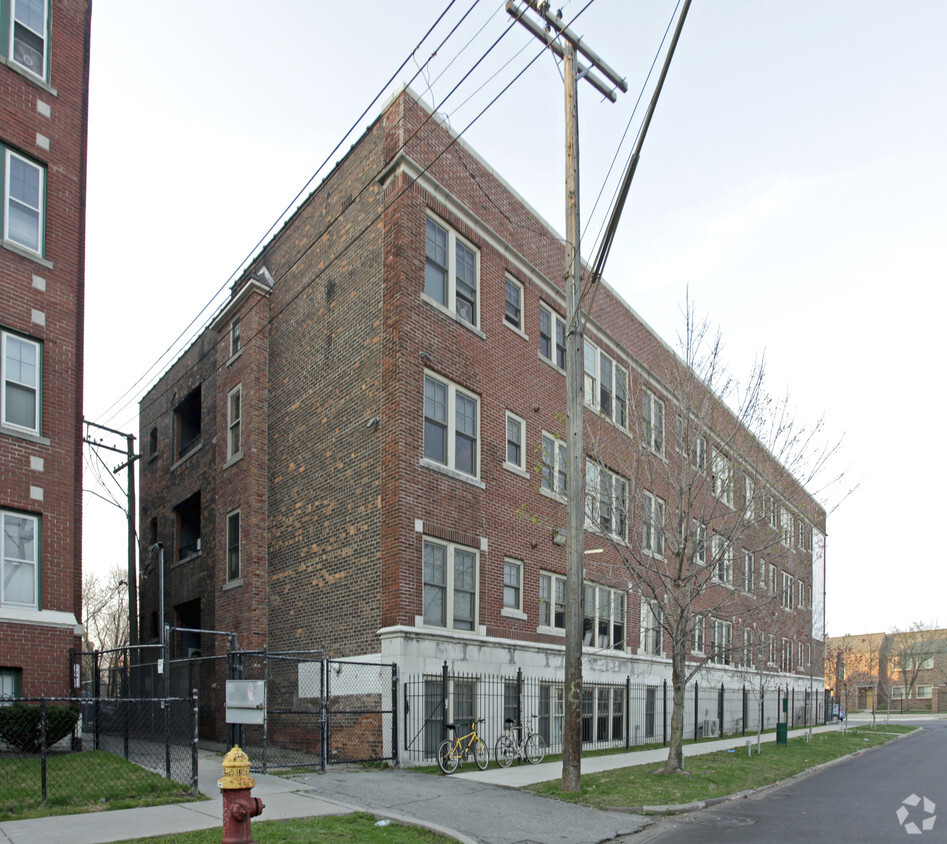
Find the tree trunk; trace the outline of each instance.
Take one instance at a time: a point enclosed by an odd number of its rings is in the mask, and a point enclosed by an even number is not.
[[[672,671],[673,705],[669,737],[668,759],[663,770],[666,773],[680,773],[684,772],[683,757],[683,745],[685,690],[685,667],[683,654],[675,654],[672,659]]]

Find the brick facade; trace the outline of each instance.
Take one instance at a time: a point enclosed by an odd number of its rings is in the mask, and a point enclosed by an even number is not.
[[[398,661],[403,671],[434,672],[445,659],[492,671],[521,659],[534,666],[561,669],[563,637],[553,624],[541,624],[540,576],[565,574],[565,553],[552,537],[567,522],[563,500],[541,489],[541,438],[564,431],[564,372],[540,352],[540,309],[564,314],[562,239],[475,154],[407,93],[396,98],[255,260],[212,328],[168,371],[141,403],[141,435],[171,427],[172,404],[159,398],[178,384],[201,383],[205,417],[216,420],[216,457],[192,457],[192,468],[156,460],[142,471],[141,524],[158,517],[162,542],[171,542],[168,486],[186,471],[188,492],[199,487],[216,540],[203,546],[191,574],[169,572],[193,598],[201,597],[201,627],[236,630],[240,640],[280,649],[326,648],[334,656],[370,655]],[[601,283],[586,336],[627,376],[627,422],[620,425],[587,411],[586,436],[598,461],[614,474],[638,447],[643,387],[654,391],[665,404],[666,464],[675,465],[673,402],[662,374],[674,368],[676,356],[611,288]],[[604,551],[586,562],[586,581],[625,603],[621,646],[589,651],[586,672],[603,676],[632,673],[668,676],[668,640],[657,658],[639,655],[641,596],[619,562],[619,547],[591,529],[586,542]],[[821,642],[812,639],[812,550],[793,538],[767,555],[804,598],[766,623],[794,648],[782,682],[804,685],[822,672]],[[425,456],[425,378],[477,406],[473,473],[443,466]],[[425,294],[427,219],[476,256],[475,324]],[[474,559],[473,618],[469,626],[425,623],[425,546]],[[761,446],[752,472],[779,488],[781,505],[807,537],[824,536],[825,513]],[[242,583],[226,582],[225,516],[241,508]],[[242,459],[226,466],[228,396],[240,384],[243,402]],[[507,465],[507,412],[523,421],[523,468]],[[628,526],[620,545],[641,542],[640,491],[629,477]],[[521,563],[521,606],[504,608],[504,565],[507,558]],[[507,278],[520,285],[519,326],[505,321]],[[229,330],[239,312],[244,347],[238,360],[230,361]],[[761,548],[774,534],[760,512],[760,524],[746,529]],[[755,589],[740,598],[748,619],[765,590]],[[711,588],[694,610],[716,607],[723,586]],[[656,482],[649,491],[671,502],[673,492]],[[155,599],[143,590],[142,613],[154,611]],[[762,619],[753,618],[754,637],[764,633]],[[449,612],[466,612],[451,596]],[[199,592],[212,580],[214,595]]]
[[[19,29],[11,39],[11,3],[1,0],[0,15],[0,173],[13,161],[31,174],[41,173],[36,244],[10,227],[15,215],[5,186],[0,211],[0,327],[5,337],[37,350],[37,370],[24,376],[29,389],[37,393],[38,417],[34,425],[10,413],[18,370],[17,353],[9,348],[3,360],[4,415],[0,421],[0,506],[8,532],[23,525],[34,536],[15,551],[5,544],[3,601],[0,605],[0,668],[6,692],[16,688],[22,696],[71,693],[69,650],[80,647],[81,587],[81,515],[85,197],[90,8],[89,0],[48,0],[41,48],[23,51]],[[25,556],[37,573],[32,591],[22,579],[18,590],[10,588],[12,570]],[[32,186],[13,185],[13,198],[33,210]]]

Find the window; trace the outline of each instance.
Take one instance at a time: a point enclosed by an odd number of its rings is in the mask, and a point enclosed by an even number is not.
[[[695,563],[702,565],[706,565],[706,526],[698,521],[692,519],[692,542],[693,551],[692,558]]]
[[[913,671],[917,666],[917,670],[928,670],[933,668],[933,657],[905,657],[903,661],[903,671]],[[896,658],[892,659],[893,667],[896,667]]]
[[[448,382],[427,374],[425,378],[424,411],[424,458],[470,476],[478,477],[478,458],[479,402],[477,397]]]
[[[227,581],[235,581],[241,577],[241,556],[240,547],[241,543],[240,530],[240,510],[228,514],[227,520]]]
[[[782,544],[791,548],[793,540],[793,518],[789,511],[785,508],[781,508],[780,518],[781,540]]]
[[[153,427],[150,432],[149,437],[149,456],[153,456],[157,454],[158,448],[158,431],[157,427]]]
[[[769,592],[775,596],[777,593],[777,567],[773,564],[769,564],[769,576],[768,580],[769,584]]]
[[[619,476],[591,461],[586,461],[586,525],[621,538],[625,538],[627,505],[627,481]]]
[[[798,535],[798,547],[805,551],[812,551],[812,528],[805,523],[802,519],[797,519]]]
[[[797,591],[796,606],[800,609],[805,609],[806,607],[805,593],[806,589],[806,584],[800,580],[797,583]]]
[[[691,652],[701,654],[704,652],[705,644],[705,621],[703,616],[699,615],[695,615],[692,620],[692,627],[690,645]]]
[[[627,427],[627,372],[610,357],[586,339],[584,349],[584,400],[587,405],[622,427]]]
[[[743,567],[742,588],[744,592],[751,593],[754,589],[754,577],[755,565],[753,555],[750,551],[743,549],[742,553],[743,559]]]
[[[896,700],[900,700],[904,699],[904,686],[892,686],[891,693],[892,699]]]
[[[662,652],[661,608],[657,601],[642,598],[641,613],[641,624],[639,653],[660,656]]]
[[[561,369],[565,368],[565,322],[560,316],[541,304],[540,309],[540,355]]]
[[[542,488],[559,497],[565,498],[567,491],[567,449],[565,443],[549,434],[544,432],[542,436],[541,467],[541,484]]]
[[[782,582],[781,605],[784,609],[793,610],[793,578],[788,572],[782,572]]]
[[[174,412],[175,422],[175,429],[178,446],[178,456],[183,457],[199,445],[201,441],[201,389],[199,385],[195,390],[188,394],[183,401],[179,403]]]
[[[775,635],[770,634],[768,637],[768,650],[767,664],[771,666],[775,666],[777,661],[777,649]]]
[[[523,316],[522,312],[523,294],[523,287],[518,281],[506,276],[505,283],[505,306],[504,319],[507,324],[520,331],[523,331]]]
[[[539,594],[540,606],[539,613],[541,626],[565,629],[565,577],[541,572],[539,583]]]
[[[715,451],[713,455],[713,495],[729,507],[733,507],[733,470],[731,460],[720,452]]]
[[[799,642],[797,645],[797,668],[800,669],[804,668],[805,664],[805,643]]]
[[[423,624],[462,630],[475,630],[477,602],[476,596],[478,555],[476,551],[451,543],[444,543],[426,538],[423,543]]]
[[[201,493],[197,492],[179,504],[174,508],[177,545],[177,560],[184,560],[199,554],[201,550]]]
[[[7,332],[2,332],[2,401],[2,420],[4,424],[39,435],[41,427],[41,376],[42,348],[39,343]]]
[[[752,653],[753,649],[752,640],[752,632],[749,628],[744,628],[743,633],[743,645],[741,655],[741,659],[740,666],[746,668],[752,668],[753,664]]]
[[[521,611],[522,607],[522,561],[504,560],[503,608]]]
[[[733,582],[733,551],[732,546],[721,534],[714,534],[713,539],[714,578],[720,582],[731,586]]]
[[[479,256],[477,251],[453,231],[435,222],[428,216],[426,234],[425,294],[440,305],[455,313],[458,318],[474,327],[478,325]]]
[[[665,502],[654,496],[646,490],[643,494],[643,536],[642,549],[655,556],[664,557],[665,512]]]
[[[780,672],[789,673],[793,670],[792,664],[793,648],[793,644],[791,640],[783,638],[781,642]]]
[[[238,353],[241,349],[241,323],[239,318],[232,321],[230,329],[230,356],[232,357]]]
[[[933,687],[930,685],[918,685],[916,688],[915,695],[916,699],[920,700],[932,698]]]
[[[753,480],[748,474],[744,474],[743,479],[743,496],[744,518],[748,521],[755,521],[756,517],[755,494],[755,485]]]
[[[10,59],[18,65],[42,79],[46,79],[48,12],[46,0],[13,0],[12,5],[13,9],[11,38]]]
[[[6,148],[4,158],[4,168],[3,237],[5,241],[15,244],[38,255],[43,255],[45,176],[45,169]]]
[[[241,409],[242,387],[238,386],[230,392],[228,399],[228,427],[227,458],[231,459],[241,454]]]
[[[9,700],[17,698],[21,696],[22,681],[22,668],[0,668],[0,700]]]
[[[732,637],[732,623],[714,618],[711,622],[710,659],[712,663],[729,665],[732,661],[731,653]]]
[[[38,609],[38,585],[40,558],[40,521],[38,517],[7,511],[0,511],[0,521],[3,533],[2,572],[0,579],[0,605],[24,607]]]
[[[525,471],[525,421],[512,413],[506,412],[506,463],[514,468]]]
[[[771,496],[767,496],[768,508],[768,514],[771,528],[778,531],[780,526],[780,508],[775,497]]]
[[[584,594],[583,645],[600,649],[623,650],[625,645],[625,595],[623,591],[593,584],[584,583]]]
[[[658,454],[664,454],[664,404],[649,391],[645,389],[643,393],[642,406],[643,430],[643,437],[646,447]]]
[[[693,447],[691,453],[691,459],[692,467],[696,470],[702,472],[706,470],[706,439],[702,436],[697,436],[694,441]]]

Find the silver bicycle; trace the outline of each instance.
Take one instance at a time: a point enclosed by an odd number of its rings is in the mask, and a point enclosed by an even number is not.
[[[546,756],[546,743],[542,736],[531,728],[525,732],[522,726],[515,724],[514,720],[507,718],[505,722],[505,731],[497,740],[495,746],[495,758],[498,765],[505,768],[510,766],[515,759],[524,760],[532,764],[540,764]],[[532,715],[530,719],[534,719],[538,716]]]

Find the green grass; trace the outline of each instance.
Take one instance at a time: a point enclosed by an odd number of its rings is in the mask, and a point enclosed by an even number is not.
[[[370,814],[356,813],[348,815],[277,821],[253,821],[252,826],[253,840],[259,844],[290,844],[296,842],[330,841],[334,844],[349,844],[353,842],[369,844],[445,844],[455,840],[419,827],[403,825],[394,822],[382,827],[376,826],[377,819]],[[221,840],[221,828],[213,828],[205,830],[134,840],[151,844],[218,844]],[[128,840],[119,844],[133,844]]]
[[[734,752],[720,751],[704,755],[685,757],[686,775],[659,774],[654,763],[593,774],[583,774],[581,791],[573,793],[562,793],[559,780],[537,784],[529,789],[540,795],[584,804],[601,809],[683,804],[727,795],[776,783],[812,767],[866,748],[883,744],[899,734],[914,731],[913,727],[889,724],[874,730],[869,726],[850,729],[844,735],[840,732],[814,734],[810,743],[803,736],[791,738],[785,747],[769,743],[762,744],[762,753],[758,756],[753,742],[753,755],[748,757],[745,748],[737,748]]]
[[[0,758],[0,821],[18,820],[45,816],[131,808],[201,799],[186,786],[166,779],[112,754],[100,751],[50,756],[47,765],[47,800],[44,806],[41,800],[41,762],[38,757]]]

